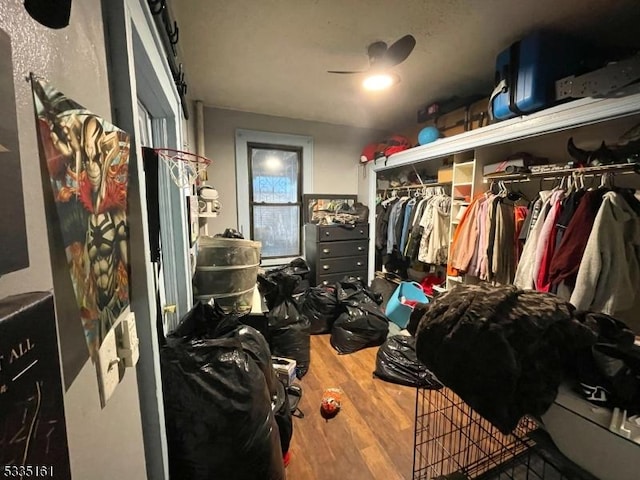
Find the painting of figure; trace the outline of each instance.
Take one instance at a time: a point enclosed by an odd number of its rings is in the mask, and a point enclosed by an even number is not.
[[[103,339],[129,304],[129,281],[127,195],[130,143],[128,134],[98,116],[93,114],[40,79],[32,78],[32,84],[42,156],[48,170],[70,275],[89,351],[93,359]]]

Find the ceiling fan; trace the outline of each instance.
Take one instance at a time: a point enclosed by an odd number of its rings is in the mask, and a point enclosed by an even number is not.
[[[327,73],[338,74],[356,74],[382,70],[396,66],[406,60],[415,47],[416,41],[412,35],[405,35],[394,43],[389,46],[384,41],[377,41],[369,45],[367,49],[367,53],[369,58],[369,69],[358,71],[339,71],[331,70]]]

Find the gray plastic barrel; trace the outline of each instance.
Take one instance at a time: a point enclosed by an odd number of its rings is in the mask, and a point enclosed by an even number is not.
[[[251,309],[260,261],[261,243],[248,240],[200,236],[198,242],[198,249],[195,274],[193,280],[194,299],[206,302],[212,299],[227,313],[248,313]]]

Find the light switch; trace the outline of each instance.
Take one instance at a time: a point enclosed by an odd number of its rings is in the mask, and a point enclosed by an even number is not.
[[[120,339],[118,349],[118,355],[121,359],[125,367],[135,367],[139,358],[139,340],[137,336],[135,317],[134,313],[130,312],[122,321],[120,327]]]
[[[101,403],[103,408],[115,390],[120,380],[119,366],[120,362],[117,346],[115,328],[112,328],[105,336],[98,352],[98,360],[96,363]]]

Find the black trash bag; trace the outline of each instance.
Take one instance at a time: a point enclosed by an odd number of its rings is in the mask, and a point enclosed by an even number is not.
[[[289,275],[283,272],[278,272],[267,279],[259,280],[259,286],[261,290],[266,287],[270,290],[264,294],[269,310],[267,314],[269,328],[271,352],[274,356],[289,358],[296,360],[296,376],[301,379],[308,371],[310,359],[309,319],[301,313],[299,306],[292,296],[295,289],[299,282],[299,277],[295,275]]]
[[[273,368],[269,345],[261,333],[252,327],[241,324],[237,316],[225,313],[217,304],[213,306],[205,303],[198,302],[181,320],[175,330],[171,333],[169,337],[187,337],[191,339],[218,338],[239,336],[244,351],[248,353],[262,371],[265,377],[271,397],[275,395],[277,390],[277,377]]]
[[[373,292],[361,281],[353,277],[346,277],[336,284],[336,295],[342,312],[336,320],[332,328],[330,343],[341,354],[348,354],[369,347],[381,345],[385,340],[388,334],[388,320],[379,307],[382,300],[381,296]]]
[[[302,258],[296,258],[288,264],[284,266],[271,269],[266,272],[263,279],[269,281],[273,282],[272,278],[277,275],[281,274],[294,275],[300,278],[299,282],[292,293],[295,295],[303,292],[310,287],[309,280],[310,268],[306,261]]]
[[[377,306],[382,304],[383,298],[381,294],[375,292],[366,286],[362,280],[359,280],[354,277],[345,276],[341,281],[336,284],[336,294],[338,302],[343,306],[356,306],[363,303],[370,303]]]
[[[629,417],[640,413],[640,346],[635,345],[635,334],[621,321],[602,313],[582,312],[576,312],[575,316],[587,326],[598,333],[597,343],[590,348],[582,350],[575,358],[576,377],[580,385],[576,388],[589,401],[597,405],[611,409],[617,407],[626,410]]]
[[[293,432],[293,420],[289,397],[287,390],[282,382],[278,381],[277,394],[275,397],[275,404],[273,408],[275,420],[279,430],[281,444],[281,448],[283,455],[288,452]]]
[[[346,306],[344,311],[334,323],[331,333],[330,344],[341,354],[349,354],[365,348],[381,345],[385,340],[388,334],[389,323],[387,319],[375,303],[362,303],[355,306]]]
[[[383,310],[385,309],[388,301],[403,279],[392,273],[388,273],[380,275],[376,274],[376,276],[371,283],[371,290],[382,297],[382,301],[381,306]]]
[[[279,432],[273,415],[270,396],[263,373],[243,347],[239,336],[224,338],[194,339],[187,337],[170,336],[160,354],[170,470],[170,478],[195,480],[224,479],[263,480],[284,480],[285,476]]]
[[[333,324],[340,312],[336,292],[335,286],[331,285],[321,285],[309,288],[299,300],[302,314],[306,316],[310,322],[310,334],[322,334],[330,332]]]
[[[377,377],[388,382],[406,386],[435,389],[441,388],[442,386],[432,373],[417,358],[415,350],[415,338],[409,336],[397,335],[388,338],[379,349],[376,358],[376,368],[373,374]]]
[[[465,402],[504,433],[510,433],[526,413],[537,418],[547,411],[557,395],[558,386],[570,373],[572,360],[578,351],[595,343],[596,334],[573,317],[574,307],[554,295],[535,291],[523,291],[509,285],[495,286],[481,284],[477,285],[460,285],[436,298],[425,311],[419,325],[416,340],[417,358],[429,368],[445,386],[457,393]]]

